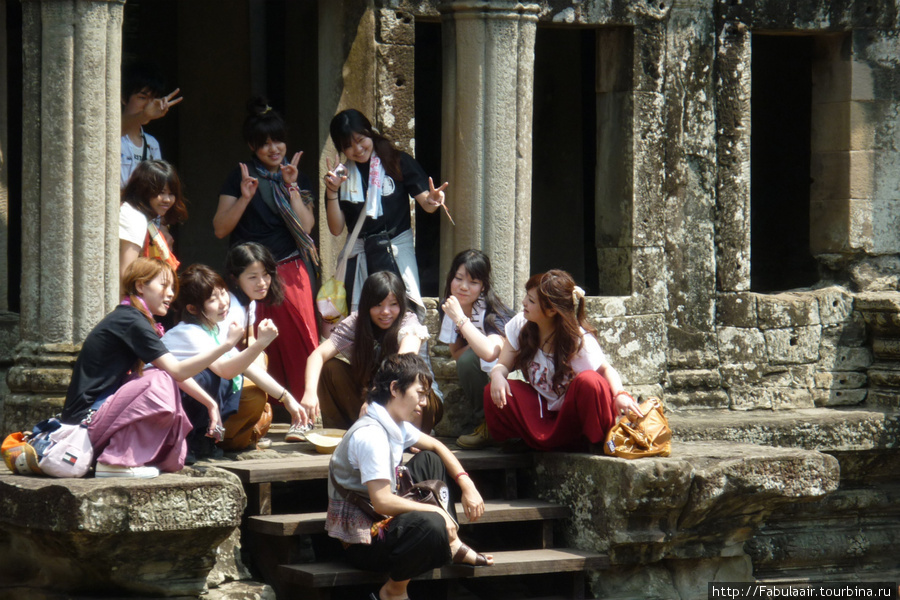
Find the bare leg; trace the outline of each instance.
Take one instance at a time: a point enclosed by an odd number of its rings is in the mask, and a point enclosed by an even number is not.
[[[380,600],[408,600],[407,589],[410,580],[396,581],[389,579],[379,591],[379,596]]]

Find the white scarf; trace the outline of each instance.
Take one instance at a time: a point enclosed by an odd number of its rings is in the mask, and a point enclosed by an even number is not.
[[[377,219],[383,215],[382,196],[382,187],[386,173],[381,161],[373,149],[369,163],[368,187],[366,197],[363,198],[361,176],[357,163],[348,160],[348,180],[341,187],[339,192],[341,200],[357,203],[365,202],[365,214],[372,219]]]

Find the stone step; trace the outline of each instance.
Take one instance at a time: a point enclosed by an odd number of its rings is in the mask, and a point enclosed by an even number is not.
[[[900,433],[900,411],[889,408],[814,408],[812,409],[739,411],[735,410],[709,410],[671,411],[667,413],[675,442],[714,441],[740,442],[766,446],[799,448],[826,452],[868,450],[895,447]]]
[[[248,499],[248,515],[271,515],[272,484],[282,482],[321,480],[327,479],[330,456],[317,453],[313,450],[292,452],[284,458],[268,458],[229,462],[216,462],[215,466],[235,474],[244,485]],[[517,497],[516,469],[533,467],[534,461],[533,453],[503,453],[494,448],[485,450],[452,450],[465,470],[469,472],[496,470],[504,471],[502,478],[504,498],[511,499]],[[413,455],[407,453],[402,460],[405,464]]]
[[[248,484],[327,479],[330,455],[296,452],[287,458],[267,459],[258,459],[230,462],[216,462],[215,466],[234,473],[244,484]],[[486,450],[453,450],[466,472],[490,470],[529,468],[534,464],[533,454],[529,452],[523,453],[502,453],[495,449]],[[413,455],[405,453],[403,463],[407,462]]]
[[[600,570],[609,568],[609,558],[605,555],[585,551],[566,549],[541,549],[494,552],[494,565],[487,567],[476,567],[461,565],[448,565],[422,574],[415,578],[430,580],[472,577],[493,577],[517,575],[582,572],[589,569]],[[342,562],[321,562],[315,563],[279,566],[279,574],[285,583],[311,588],[334,587],[385,582],[387,575],[383,573],[358,570]]]
[[[487,500],[485,504],[485,513],[475,524],[499,523],[504,522],[545,521],[568,518],[571,510],[567,507],[538,500]],[[263,534],[280,537],[310,534],[323,533],[326,515],[325,511],[308,513],[252,516],[247,519],[246,525],[249,530]],[[457,512],[461,526],[471,524],[465,516],[461,506],[457,503]]]

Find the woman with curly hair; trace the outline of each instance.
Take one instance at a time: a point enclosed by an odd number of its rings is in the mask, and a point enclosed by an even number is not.
[[[641,416],[638,403],[624,390],[620,375],[609,363],[585,317],[584,293],[566,271],[552,270],[532,277],[527,281],[523,310],[506,325],[506,338],[498,363],[491,371],[489,387],[485,389],[484,404],[488,431],[494,440],[501,441],[512,438],[520,438],[531,447],[540,450],[586,450],[589,444],[601,444],[618,415],[630,411]],[[528,382],[507,380],[509,373],[517,368],[521,370]]]

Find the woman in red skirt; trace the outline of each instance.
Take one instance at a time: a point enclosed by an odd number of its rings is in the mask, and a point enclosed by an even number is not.
[[[642,416],[638,404],[624,389],[618,372],[610,365],[585,317],[584,292],[566,271],[552,270],[532,277],[527,281],[523,310],[506,324],[506,338],[498,363],[492,370],[484,398],[486,421],[490,435],[496,442],[518,437],[534,449],[583,451],[591,444],[601,444],[618,415],[629,411]],[[521,369],[528,382],[506,379],[514,369]]]

